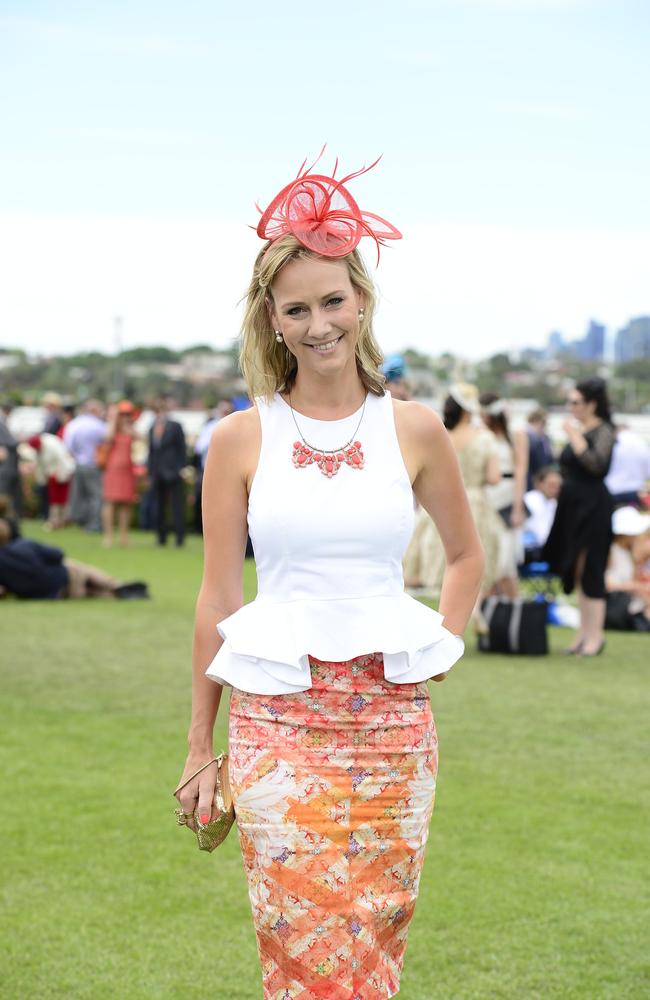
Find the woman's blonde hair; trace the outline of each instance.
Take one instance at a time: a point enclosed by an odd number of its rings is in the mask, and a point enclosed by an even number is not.
[[[251,398],[262,396],[269,402],[277,391],[289,391],[295,382],[297,367],[296,359],[283,342],[277,342],[270,315],[269,306],[272,302],[272,283],[282,268],[292,260],[311,259],[332,261],[308,250],[291,234],[263,246],[256,259],[247,295],[241,333],[240,364]],[[360,331],[355,350],[359,377],[368,391],[380,396],[384,394],[385,379],[380,371],[383,355],[371,329],[376,301],[374,285],[356,248],[352,253],[337,259],[346,263],[352,286],[364,293],[364,314],[360,323]]]

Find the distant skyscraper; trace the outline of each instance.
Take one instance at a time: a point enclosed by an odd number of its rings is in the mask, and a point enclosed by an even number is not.
[[[605,346],[605,337],[606,329],[604,325],[600,324],[591,319],[586,333],[583,339],[575,341],[573,345],[576,355],[580,360],[589,361],[598,361],[603,359]]]
[[[626,326],[617,332],[615,344],[615,359],[618,364],[641,359],[650,359],[650,316],[643,316],[630,320]]]
[[[554,331],[549,335],[547,344],[546,353],[548,358],[554,358],[565,350],[567,345],[563,336],[560,332]]]

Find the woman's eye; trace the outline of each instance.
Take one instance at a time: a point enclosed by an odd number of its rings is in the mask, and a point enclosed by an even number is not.
[[[328,300],[328,305],[339,305],[343,302],[343,298],[339,296],[335,296]]]
[[[303,311],[303,307],[295,306],[288,309],[286,315],[294,317],[299,315]]]

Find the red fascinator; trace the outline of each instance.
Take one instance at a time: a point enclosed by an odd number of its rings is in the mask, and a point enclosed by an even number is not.
[[[308,169],[304,160],[296,179],[280,191],[264,212],[257,206],[262,216],[257,227],[257,233],[263,239],[274,241],[287,234],[291,234],[306,248],[320,255],[337,258],[350,253],[356,248],[362,237],[369,236],[374,239],[379,257],[380,246],[388,240],[400,239],[402,234],[386,220],[373,213],[362,211],[345,186],[350,180],[372,170],[381,157],[370,165],[337,180],[335,176],[338,165],[337,158],[331,177],[311,172],[322,156],[325,148],[324,146],[316,162]]]

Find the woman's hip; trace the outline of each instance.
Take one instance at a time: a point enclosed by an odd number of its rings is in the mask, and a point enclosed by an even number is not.
[[[382,654],[376,653],[341,662],[329,663],[310,657],[312,687],[306,691],[273,696],[252,694],[233,688],[230,704],[230,739],[254,746],[277,746],[282,751],[329,753],[349,749],[372,751],[378,749],[407,753],[430,748],[436,744],[436,731],[431,709],[427,683],[396,685],[384,680]]]
[[[319,850],[338,848],[355,852],[384,850],[390,841],[408,842],[414,848],[424,846],[434,801],[437,767],[437,737],[426,683],[399,686],[385,681],[380,653],[341,663],[325,663],[311,658],[313,685],[309,691],[277,696],[252,695],[233,689],[230,714],[230,778],[240,831],[253,838],[259,850],[274,858],[285,850],[301,854],[313,842]]]

